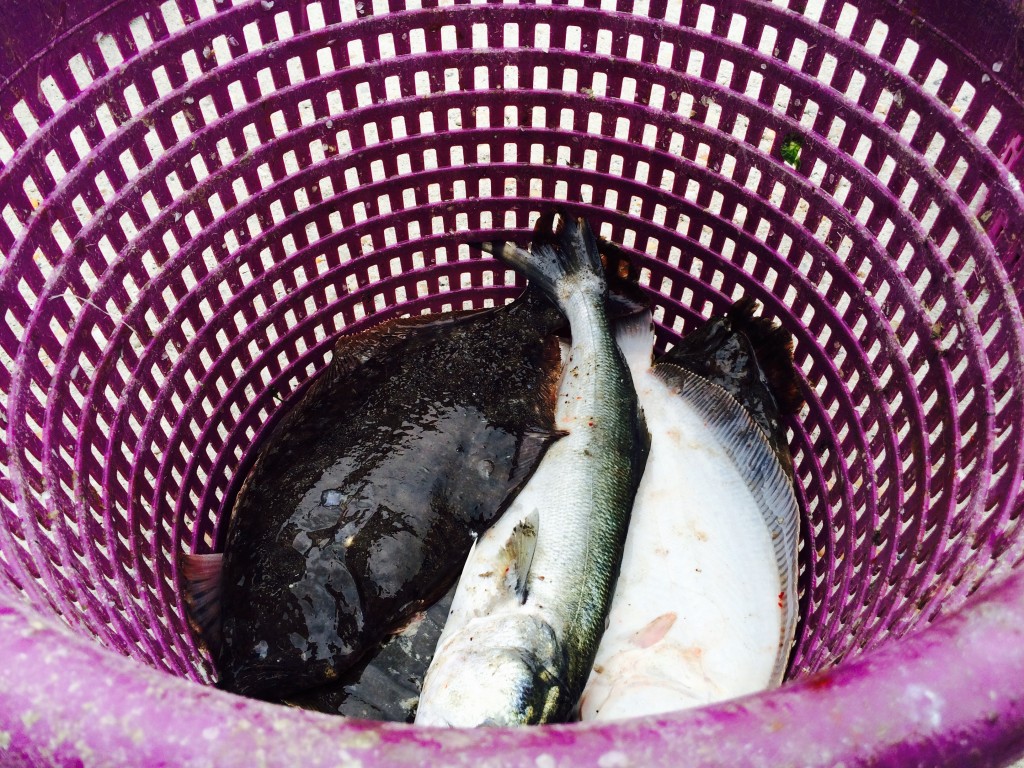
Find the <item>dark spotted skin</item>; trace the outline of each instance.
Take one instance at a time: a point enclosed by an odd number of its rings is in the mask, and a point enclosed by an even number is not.
[[[532,473],[554,435],[553,410],[560,365],[556,329],[564,323],[559,313],[529,290],[513,304],[492,310],[393,321],[338,341],[333,362],[268,437],[235,502],[225,550],[222,592],[222,635],[217,662],[221,688],[273,701],[335,681],[423,608],[433,603],[454,584],[474,536],[492,524]]]
[[[345,672],[336,682],[302,693],[284,702],[290,705],[325,713],[365,719],[413,723],[423,680],[434,654],[435,648],[446,623],[457,583],[436,603],[420,614],[402,631],[384,640],[379,649],[366,657],[363,662]]]

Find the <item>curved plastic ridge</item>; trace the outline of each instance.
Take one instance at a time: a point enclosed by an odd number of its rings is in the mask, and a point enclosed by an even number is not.
[[[0,711],[23,713],[0,734],[0,756],[4,765],[212,765],[381,766],[435,763],[465,765],[553,766],[557,764],[672,766],[833,766],[838,759],[848,768],[859,766],[1002,766],[1024,753],[1024,732],[1002,727],[1002,721],[1024,721],[1024,572],[1016,572],[997,586],[975,596],[964,609],[897,643],[779,690],[693,711],[602,726],[567,725],[516,729],[441,730],[347,720],[248,700],[158,672],[106,651],[4,595],[0,605]],[[848,758],[852,744],[863,750],[854,763]]]

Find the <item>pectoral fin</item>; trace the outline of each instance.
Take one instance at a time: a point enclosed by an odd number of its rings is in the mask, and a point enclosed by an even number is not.
[[[506,592],[514,594],[520,604],[525,603],[528,590],[528,576],[535,552],[539,523],[539,516],[536,510],[532,510],[514,528],[508,540],[501,551],[499,562],[502,566],[502,573],[496,574],[503,578]]]

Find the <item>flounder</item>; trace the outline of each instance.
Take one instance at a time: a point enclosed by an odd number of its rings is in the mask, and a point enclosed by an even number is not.
[[[213,556],[187,561],[186,576],[201,597],[193,603],[215,655],[220,687],[242,694],[276,700],[335,680],[382,640],[448,591],[474,538],[502,513],[555,437],[553,410],[560,365],[556,330],[565,321],[545,299],[529,289],[514,303],[491,310],[393,320],[359,333],[341,336],[332,361],[268,436],[234,503],[222,564]]]
[[[647,415],[652,438],[650,458],[635,501],[620,574],[605,633],[580,705],[583,720],[610,720],[699,706],[778,685],[784,674],[796,626],[799,513],[793,489],[792,464],[780,416],[800,405],[789,334],[764,319],[754,317],[754,302],[742,300],[724,316],[712,318],[652,365],[653,331],[649,315],[620,322],[615,337],[628,362],[641,404]]]

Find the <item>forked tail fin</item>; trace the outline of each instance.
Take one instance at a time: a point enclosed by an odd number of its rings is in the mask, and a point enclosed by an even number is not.
[[[567,278],[588,275],[595,277],[599,282],[603,294],[608,290],[596,239],[584,218],[576,219],[557,213],[557,226],[555,213],[540,216],[535,226],[533,242],[529,251],[506,241],[479,243],[480,248],[492,254],[522,273],[558,304],[558,286]]]

